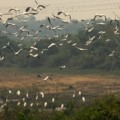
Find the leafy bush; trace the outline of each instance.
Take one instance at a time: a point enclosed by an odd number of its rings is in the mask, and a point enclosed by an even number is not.
[[[54,111],[44,110],[39,110],[35,108],[29,108],[17,107],[13,107],[11,110],[8,105],[5,109],[3,113],[0,113],[0,120],[35,120],[120,120],[120,100],[114,96],[113,95],[111,96],[112,95],[104,97],[105,98],[95,100],[91,105],[87,106],[81,106],[80,108],[76,108],[73,101],[68,102],[66,105],[66,110],[62,111],[58,111],[52,110]]]

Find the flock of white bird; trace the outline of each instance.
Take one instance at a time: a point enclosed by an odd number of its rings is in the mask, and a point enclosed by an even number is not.
[[[20,90],[15,90],[17,91],[9,89],[5,99],[0,102],[1,106],[0,107],[2,109],[8,105],[13,104],[17,106],[21,106],[29,108],[31,108],[35,107],[39,109],[39,110],[46,109],[53,109],[57,111],[65,110],[66,109],[66,105],[63,103],[58,103],[58,101],[61,101],[55,96],[54,98],[53,95],[50,99],[52,100],[46,99],[45,98],[46,96],[44,92],[37,92],[34,97],[32,96],[31,95],[29,91],[27,89],[27,91],[23,96],[23,92]],[[79,91],[76,93],[74,92],[71,96],[71,101],[73,98],[73,100],[77,98],[75,97],[79,97],[79,102],[82,103],[80,102],[84,103],[86,101],[84,95],[83,96],[81,91]],[[56,105],[55,108],[51,108],[47,107],[49,106],[50,103],[50,107],[52,105]],[[56,104],[57,102],[59,105],[58,107]]]
[[[34,43],[29,47],[29,56],[35,58],[36,58],[42,55],[39,54],[43,54],[53,47],[60,47],[64,45],[64,43],[70,44],[71,46],[80,51],[84,51],[88,50],[87,47],[89,45],[96,39],[96,35],[94,36],[90,36],[88,40],[86,42],[84,46],[85,47],[82,47],[72,40],[69,39],[69,35],[67,33],[59,42],[59,43],[52,42],[45,48],[41,50],[40,49],[36,47],[38,40],[39,42],[43,39],[40,36],[41,33],[42,35],[42,29],[46,29],[52,31],[54,34],[55,35],[51,37],[47,37],[48,40],[50,40],[54,38],[58,38],[59,36],[59,31],[63,30],[63,27],[67,24],[71,23],[72,24],[76,24],[80,21],[74,20],[73,20],[70,14],[63,11],[58,11],[57,15],[53,14],[53,18],[47,17],[47,18],[49,25],[45,25],[45,24],[40,25],[38,30],[31,30],[27,24],[28,21],[32,20],[31,16],[34,16],[40,13],[42,10],[47,9],[48,6],[49,8],[49,5],[42,5],[40,4],[35,0],[36,6],[37,7],[34,7],[30,6],[25,9],[25,11],[21,12],[21,10],[16,8],[15,9],[13,8],[9,9],[8,12],[0,14],[0,24],[4,27],[5,31],[1,30],[1,34],[11,35],[19,39],[19,43],[18,45],[19,49],[17,50],[14,48],[12,46],[10,42],[7,42],[1,49],[1,50],[8,49],[13,52],[14,55],[18,55],[25,49],[24,46],[21,41],[22,41],[26,38],[36,39]],[[91,24],[97,19],[102,19],[102,22],[98,22],[97,25],[105,26],[106,24],[107,19],[105,15],[94,15],[96,16],[87,23],[88,27],[85,28],[85,31],[91,33],[94,29],[93,25],[91,28]],[[26,97],[19,99],[18,100],[16,105],[18,106],[22,104],[24,107],[28,105],[26,99],[29,99],[29,94],[27,90]],[[39,102],[38,101],[40,96],[39,96],[40,94],[42,99],[44,99],[45,96],[43,92],[38,92],[35,98],[37,107],[39,104]],[[118,23],[115,27],[114,30],[114,34],[116,35],[120,35]],[[3,108],[13,99],[6,98],[6,100],[1,106],[1,108]],[[54,23],[53,19],[55,20],[59,20],[63,23],[61,25],[57,26],[54,25]],[[106,31],[99,31],[98,34],[99,35],[98,39],[101,39],[102,35],[106,34]],[[14,20],[16,20],[20,22],[20,23],[24,23],[26,25],[21,26],[14,23]],[[60,107],[55,109],[58,110],[65,109],[65,105],[62,103]],[[4,61],[5,57],[7,57],[0,53],[0,61]],[[46,76],[43,80],[45,81],[49,79],[49,80],[53,80],[51,76]],[[21,91],[19,89],[16,93],[17,97],[21,95]],[[45,100],[43,106],[46,108],[48,106],[48,102],[46,101]],[[32,107],[35,105],[35,102],[32,102],[28,104],[30,105],[28,106]],[[51,103],[57,102],[56,101],[56,99],[54,97],[51,99]],[[115,50],[113,50],[109,55],[109,56],[113,56],[115,52]],[[62,65],[61,64],[60,69],[65,69],[66,67],[66,65]],[[84,102],[86,101],[84,96],[81,97],[82,101]],[[9,96],[14,93],[10,90],[9,91]],[[14,33],[9,30],[9,27],[15,31]],[[115,22],[117,23],[117,20],[112,20],[109,22]],[[79,91],[78,94],[80,96],[82,95],[81,91]],[[72,97],[73,98],[77,97],[76,96],[75,92]],[[3,19],[4,15],[8,19],[4,20]],[[106,42],[112,41],[111,40],[111,39],[107,39]],[[41,77],[41,75],[38,75],[38,77]],[[27,20],[25,19],[23,18],[27,18]],[[83,22],[85,21],[83,20],[82,20]],[[37,52],[40,51],[39,53]]]
[[[99,31],[98,33],[99,37],[96,36],[98,35],[90,36],[89,37],[89,38],[86,42],[84,46],[85,47],[82,47],[73,40],[69,40],[69,36],[68,34],[63,37],[59,42],[59,44],[57,41],[53,43],[52,41],[48,46],[49,47],[44,48],[41,50],[35,46],[38,44],[36,43],[42,40],[41,33],[42,35],[44,31],[42,30],[46,29],[53,32],[55,34],[51,37],[52,36],[48,37],[49,36],[45,35],[46,39],[51,40],[55,38],[59,38],[59,31],[63,30],[64,26],[69,23],[74,24],[74,23],[76,24],[80,21],[74,20],[73,20],[70,14],[66,13],[63,11],[58,11],[58,13],[56,15],[52,14],[53,16],[52,18],[48,17],[47,16],[48,24],[49,25],[41,24],[43,25],[39,25],[39,29],[36,30],[30,29],[28,25],[27,26],[27,22],[32,21],[31,16],[34,16],[40,13],[42,10],[47,9],[48,6],[49,8],[49,5],[45,5],[37,4],[39,3],[35,0],[36,6],[35,8],[31,7],[31,6],[26,8],[25,11],[21,12],[21,10],[16,8],[12,8],[6,13],[4,13],[0,14],[0,22],[3,26],[5,30],[1,30],[1,34],[7,34],[15,37],[20,40],[18,45],[19,49],[17,50],[13,48],[10,42],[8,42],[0,49],[9,49],[14,53],[12,54],[17,55],[21,53],[25,48],[21,41],[22,41],[27,38],[34,39],[35,39],[35,42],[30,46],[29,47],[29,56],[35,58],[40,57],[46,50],[46,52],[53,47],[60,47],[64,45],[66,43],[71,45],[71,47],[73,47],[80,51],[84,51],[88,50],[88,46],[93,43],[95,39],[101,39],[101,38],[105,33],[106,35],[106,31]],[[102,19],[102,22],[97,22],[96,26],[97,25],[99,25],[103,26],[107,25],[107,19],[105,15],[95,15],[94,18],[88,21],[87,24],[89,26],[85,27],[85,29],[86,32],[91,33],[94,29],[93,25],[91,28],[91,26],[96,20],[101,19]],[[116,24],[114,28],[112,28],[114,32],[114,34],[119,36],[119,22],[115,19],[116,20],[111,20],[110,23],[116,22]],[[62,22],[62,24],[60,25],[55,26],[53,22],[58,20]],[[6,58],[5,57],[1,52],[0,54],[0,61],[2,61]],[[26,25],[21,26],[16,24],[14,20],[16,20],[20,22],[21,24],[23,23]],[[5,20],[3,20],[4,15],[5,16],[10,16]],[[11,29],[12,29],[14,31],[16,32],[11,32]],[[29,18],[26,20],[24,20],[24,18]],[[84,23],[84,20],[80,20],[83,21]],[[105,41],[108,42],[108,40]],[[9,27],[11,28],[10,30]],[[61,68],[63,68],[62,66]],[[109,40],[110,42],[110,39]]]
[[[37,30],[30,29],[28,25],[26,23],[33,19],[31,19],[31,16],[34,16],[40,13],[40,11],[45,9],[50,6],[48,5],[41,5],[36,1],[35,0],[36,6],[35,8],[31,7],[28,7],[24,10],[26,11],[21,12],[21,10],[16,8],[12,8],[6,13],[4,13],[0,14],[0,22],[2,26],[3,26],[5,30],[1,30],[1,34],[4,34],[13,36],[20,40],[19,41],[18,47],[21,49],[16,50],[13,48],[10,42],[8,42],[0,49],[8,49],[12,51],[14,55],[17,55],[21,53],[25,48],[21,41],[22,41],[27,38],[35,39],[35,41],[29,48],[29,56],[36,58],[37,57],[42,56],[39,54],[44,54],[45,50],[46,52],[53,47],[60,47],[64,45],[64,41],[65,42],[69,44],[77,49],[81,51],[87,50],[86,48],[82,48],[76,45],[78,44],[71,41],[73,40],[68,40],[68,35],[65,35],[64,38],[61,39],[61,43],[52,43],[45,48],[41,50],[40,49],[36,47],[38,41],[40,41],[44,38],[41,38],[42,30],[45,29],[46,29],[53,32],[54,33],[53,37],[47,37],[47,34],[46,36],[48,40],[50,40],[54,38],[57,38],[61,35],[57,34],[59,33],[59,31],[63,30],[63,28],[66,24],[70,23],[74,23],[71,18],[70,14],[66,13],[63,11],[59,11],[56,15],[52,14],[53,16],[53,18],[47,17],[48,23],[48,25],[43,24],[39,26],[39,29]],[[57,20],[61,20],[62,24],[58,26],[56,26],[54,25],[54,21],[57,21]],[[16,20],[20,22],[21,24],[23,23],[26,25],[21,26],[16,24],[14,20]],[[5,58],[5,56],[1,53],[0,57],[0,61],[3,61]],[[5,16],[10,16],[5,20],[3,20],[4,15]],[[11,32],[11,28],[14,31],[16,32]],[[29,18],[26,20],[24,20],[24,18]],[[39,53],[37,52],[40,51]],[[54,17],[54,20],[53,19]],[[77,21],[76,22],[77,24]]]

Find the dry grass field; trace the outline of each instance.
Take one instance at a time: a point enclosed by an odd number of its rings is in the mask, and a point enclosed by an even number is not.
[[[55,73],[51,76],[52,80],[42,80],[47,76],[52,74],[48,73],[42,73],[42,77],[38,77],[36,73],[32,73],[20,71],[12,70],[9,69],[5,70],[1,70],[0,68],[0,93],[3,97],[4,96],[7,94],[8,94],[8,89],[12,89],[10,90],[14,91],[13,98],[16,96],[16,92],[18,89],[22,91],[22,96],[25,96],[27,89],[29,92],[30,98],[34,99],[36,94],[36,93],[41,92],[41,91],[45,93],[45,100],[50,102],[51,98],[54,97],[58,99],[59,99],[58,103],[55,103],[59,105],[63,103],[67,103],[69,100],[73,99],[72,96],[75,92],[76,96],[76,103],[78,103],[80,104],[78,105],[82,105],[82,100],[81,103],[78,101],[81,100],[81,99],[79,95],[78,96],[78,91],[81,91],[82,92],[82,96],[85,96],[86,100],[86,103],[90,104],[93,100],[94,99],[104,96],[104,95],[113,94],[119,97],[120,97],[120,76],[111,75],[89,74],[79,74],[81,75],[76,74],[72,75],[64,74],[55,74]]]
[[[3,71],[0,70],[0,88],[18,89],[27,88],[36,88],[47,93],[59,93],[65,91],[78,91],[80,90],[86,93],[90,92],[91,94],[94,93],[98,94],[113,93],[120,93],[120,76],[110,75],[98,75],[94,74],[74,75],[68,75],[56,74],[52,76],[52,80],[47,80],[45,81],[43,80],[48,74],[43,73],[42,77],[37,77],[37,74],[24,73],[20,72],[14,72],[13,70]]]

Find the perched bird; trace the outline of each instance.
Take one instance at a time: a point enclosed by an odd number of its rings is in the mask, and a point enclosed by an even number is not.
[[[34,103],[30,103],[30,107],[33,107]]]
[[[25,98],[22,98],[22,101],[25,101]]]
[[[35,99],[38,100],[38,92]]]
[[[26,98],[29,98],[29,94],[27,89]]]
[[[42,97],[43,98],[44,98],[44,94],[45,93],[41,92],[40,93]]]
[[[75,98],[75,93],[71,96],[74,98]]]
[[[80,90],[78,93],[78,95],[81,95],[82,94]]]
[[[44,107],[47,107],[47,102],[45,102],[44,105]]]
[[[18,107],[21,103],[20,100],[17,104]]]
[[[23,105],[25,107],[27,104],[25,101]]]
[[[64,104],[61,104],[61,109],[64,109]]]
[[[16,94],[19,96],[21,92],[20,91],[19,89]]]
[[[85,102],[85,97],[82,97],[82,101]]]
[[[52,98],[52,103],[56,102],[55,101],[55,98]]]
[[[9,94],[13,93],[11,92],[13,91],[9,90]]]

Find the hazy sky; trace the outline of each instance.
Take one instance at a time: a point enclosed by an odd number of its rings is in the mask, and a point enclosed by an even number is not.
[[[52,13],[56,14],[59,10],[63,10],[71,14],[72,18],[75,19],[84,19],[93,18],[95,14],[106,14],[108,18],[109,17],[115,18],[114,12],[115,13],[119,16],[120,10],[120,0],[37,0],[39,4],[47,5],[47,4],[51,5],[39,14],[38,19],[43,18],[49,15],[49,17]],[[10,9],[8,8],[18,8],[24,11],[26,7],[30,6],[35,7],[36,5],[34,0],[0,0],[0,13],[6,12]]]

